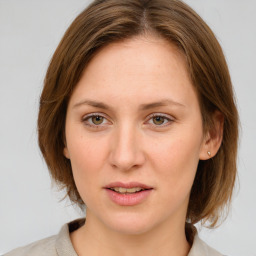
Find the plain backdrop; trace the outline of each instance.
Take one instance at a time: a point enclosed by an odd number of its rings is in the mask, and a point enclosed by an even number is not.
[[[0,175],[0,254],[6,252],[11,249],[57,233],[64,223],[81,216],[78,210],[73,208],[68,201],[59,202],[63,195],[52,186],[46,166],[40,154],[37,143],[36,123],[38,108],[38,101],[48,63],[65,30],[75,17],[87,6],[89,1],[81,0],[0,0]],[[214,31],[224,50],[230,70],[237,98],[241,121],[241,134],[238,164],[239,172],[239,185],[236,189],[230,214],[225,223],[216,230],[209,230],[202,228],[200,235],[207,243],[226,255],[233,256],[256,256],[255,246],[256,186],[255,158],[256,130],[256,92],[255,79],[256,67],[255,63],[256,55],[256,0],[186,0],[190,5],[202,16]]]

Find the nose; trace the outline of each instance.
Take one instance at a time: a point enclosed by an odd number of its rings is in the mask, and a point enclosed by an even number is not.
[[[111,145],[111,150],[109,159],[110,163],[113,167],[122,171],[126,171],[138,168],[143,165],[145,161],[145,157],[144,153],[142,149],[142,145],[141,140],[142,140],[142,136],[136,127],[128,126],[118,129],[113,135]]]

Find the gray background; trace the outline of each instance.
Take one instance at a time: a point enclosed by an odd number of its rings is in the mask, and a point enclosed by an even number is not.
[[[52,54],[67,27],[80,11],[87,6],[88,1],[83,0],[0,0],[0,173],[0,254],[14,248],[53,234],[57,233],[62,224],[80,216],[78,210],[73,208],[68,201],[58,202],[64,194],[58,192],[51,184],[47,169],[39,152],[37,144],[36,123],[39,95],[42,87],[44,75],[49,61]],[[235,256],[256,255],[255,243],[256,189],[255,159],[256,125],[256,89],[255,85],[256,29],[256,0],[186,0],[190,5],[203,17],[214,31],[222,46],[226,55],[237,97],[239,110],[241,118],[241,133],[239,157],[238,161],[239,169],[239,185],[236,189],[230,215],[224,224],[219,228],[213,231],[202,228],[201,237],[208,243],[226,255]]]

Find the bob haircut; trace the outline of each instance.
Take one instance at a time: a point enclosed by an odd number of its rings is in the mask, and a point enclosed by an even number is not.
[[[49,65],[44,82],[44,87],[41,95],[38,120],[39,145],[50,172],[52,178],[61,188],[66,190],[66,195],[74,202],[83,208],[84,204],[74,182],[70,160],[64,157],[63,152],[65,145],[65,120],[68,103],[73,91],[89,61],[106,45],[141,35],[155,35],[168,41],[179,48],[186,60],[188,72],[194,87],[197,93],[202,116],[204,133],[214,126],[212,118],[214,111],[219,110],[224,117],[223,134],[223,139],[218,153],[211,159],[199,162],[195,179],[192,188],[187,213],[187,222],[193,224],[199,221],[208,222],[209,227],[215,227],[231,199],[236,177],[237,170],[236,165],[238,138],[238,127],[239,121],[229,71],[221,48],[212,31],[202,19],[191,8],[180,0],[96,0],[89,5],[71,24],[58,46]]]

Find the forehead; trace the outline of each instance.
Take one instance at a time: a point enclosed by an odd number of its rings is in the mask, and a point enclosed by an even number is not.
[[[168,95],[177,99],[185,101],[192,97],[190,95],[195,93],[187,71],[187,64],[184,56],[177,47],[164,39],[151,36],[139,36],[127,40],[110,44],[99,51],[90,62],[84,71],[82,76],[73,93],[71,100],[83,97],[98,97],[102,97],[106,100],[113,100],[117,98],[125,100],[149,100],[156,101],[160,98],[164,98]]]
[[[147,74],[168,73],[168,74],[178,67],[187,76],[187,67],[184,55],[177,46],[160,37],[148,35],[140,35],[123,41],[111,43],[100,50],[92,60],[85,70],[85,73],[88,73],[94,69],[100,69],[107,73],[107,72],[112,73],[119,72],[127,75],[136,73],[140,74],[142,76]]]

